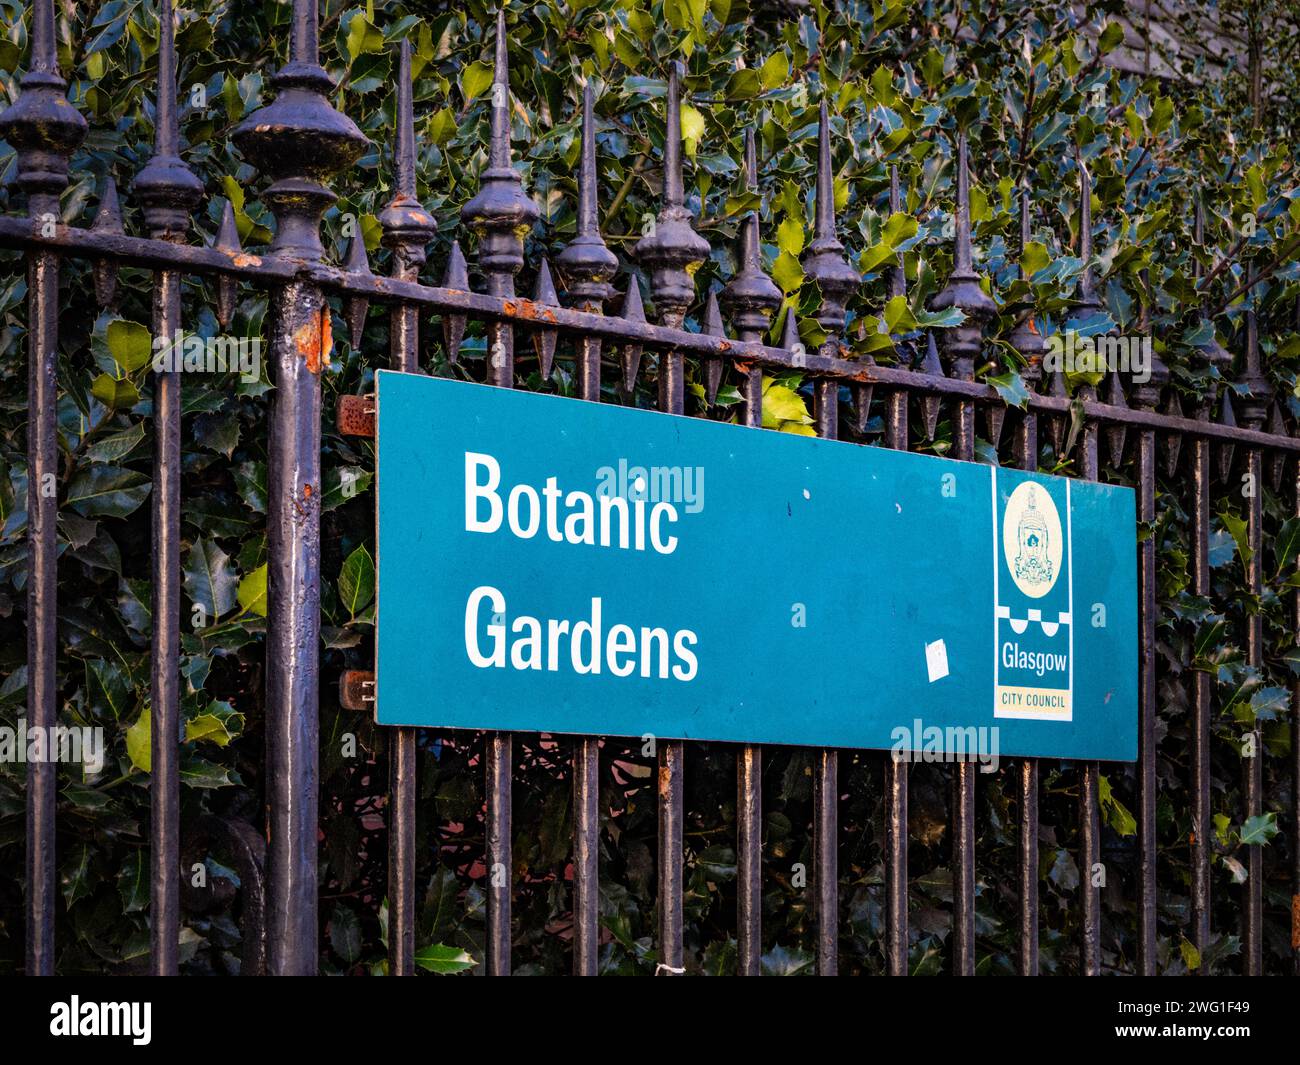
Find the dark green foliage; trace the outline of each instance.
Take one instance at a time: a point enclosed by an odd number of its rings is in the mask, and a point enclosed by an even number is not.
[[[1044,331],[1062,329],[1079,274],[1076,147],[1094,177],[1094,243],[1103,317],[1079,327],[1137,333],[1143,314],[1189,413],[1217,383],[1195,349],[1214,332],[1229,351],[1243,350],[1246,270],[1254,264],[1262,356],[1285,409],[1295,409],[1300,195],[1296,187],[1294,79],[1280,30],[1261,39],[1268,90],[1262,114],[1249,107],[1245,72],[1180,83],[1117,73],[1097,53],[1117,39],[1071,27],[1065,3],[880,0],[783,6],[747,0],[543,0],[509,8],[516,163],[541,210],[518,289],[573,236],[581,81],[596,79],[601,228],[623,263],[657,205],[666,63],[684,59],[689,204],[714,253],[696,275],[700,299],[736,271],[738,220],[755,205],[738,172],[745,126],[758,128],[765,264],[798,310],[804,342],[818,342],[817,295],[797,265],[810,234],[817,104],[830,100],[840,235],[865,281],[850,304],[849,348],[887,363],[898,357],[887,334],[938,320],[925,307],[949,273],[954,130],[970,129],[976,263],[1001,307],[1033,298]],[[61,768],[58,849],[63,903],[57,916],[60,972],[140,970],[147,955],[150,376],[147,363],[151,276],[123,269],[116,308],[96,311],[89,265],[67,261],[61,321],[60,654],[63,722],[105,728],[108,764],[93,780]],[[1291,491],[1266,493],[1265,594],[1245,593],[1240,456],[1215,498],[1212,602],[1191,595],[1188,479],[1180,472],[1160,484],[1155,537],[1159,554],[1160,961],[1164,971],[1237,971],[1242,840],[1265,843],[1265,968],[1289,967],[1291,685],[1300,669],[1292,617],[1298,533]],[[182,824],[208,812],[261,825],[265,600],[266,381],[185,374]],[[336,704],[338,670],[368,666],[373,645],[373,447],[333,431],[336,396],[364,391],[387,356],[387,311],[373,307],[359,352],[338,327],[325,386],[321,752],[321,970],[383,969],[387,764],[383,734]],[[340,198],[323,223],[328,253],[341,262],[351,224],[361,225],[376,273],[389,270],[376,216],[390,198],[396,40],[415,44],[419,196],[440,226],[423,279],[437,281],[486,157],[492,15],[480,2],[339,4],[322,2],[322,60],[340,85],[334,100],[373,141],[371,150],[333,185]],[[267,243],[273,223],[255,175],[227,139],[284,57],[288,4],[189,0],[178,28],[184,156],[208,189],[188,240],[211,242],[229,196],[247,249]],[[151,151],[157,19],[153,0],[63,5],[59,49],[72,100],[92,124],[62,206],[67,224],[90,225],[106,174],[122,188],[127,232],[145,232],[127,189]],[[483,955],[482,741],[421,734],[417,831],[420,968],[453,973]],[[570,742],[519,736],[515,788],[516,964],[521,972],[564,972],[570,964]],[[0,721],[13,725],[24,706],[26,285],[21,256],[0,257]],[[602,965],[611,974],[654,971],[654,760],[614,739],[603,756]],[[687,967],[720,974],[734,969],[735,763],[729,747],[690,745],[686,762]],[[770,749],[765,756],[764,966],[773,975],[811,971],[811,912],[798,867],[811,871],[811,758],[805,751]],[[873,752],[841,754],[842,972],[882,971],[883,760]],[[1015,780],[1010,768],[978,779],[978,969],[1012,972],[1017,934]],[[911,788],[912,970],[947,969],[950,895],[947,770],[916,766]],[[1042,962],[1044,972],[1075,972],[1080,923],[1076,775],[1071,766],[1042,764]],[[1202,959],[1189,949],[1189,697],[1196,669],[1214,676],[1215,947]],[[1103,952],[1107,967],[1131,972],[1135,961],[1136,778],[1121,765],[1103,777]],[[0,971],[22,966],[23,766],[0,763]],[[183,969],[197,973],[238,970],[237,911],[185,912]],[[992,324],[979,372],[1013,402],[1023,391],[1008,311]],[[1265,736],[1265,819],[1243,824],[1239,743],[1258,720]],[[471,324],[459,368],[448,364],[436,322],[422,322],[425,368],[483,379],[483,332]],[[1,0],[0,82],[11,99],[27,50],[20,3]],[[810,433],[803,382],[788,374],[769,389],[773,427]],[[797,713],[804,670],[853,668],[853,648],[826,647],[824,660],[770,663]],[[1018,179],[1031,182],[1035,202],[1028,282],[1016,281]],[[191,278],[184,289],[187,327],[215,335],[215,290]],[[570,394],[572,362],[563,340],[551,381],[521,358],[523,386]],[[260,337],[267,300],[243,288],[231,332]],[[1245,618],[1264,613],[1267,668],[1245,666]],[[886,307],[886,270],[904,252],[909,296]],[[906,218],[889,218],[889,166],[899,166]],[[747,580],[742,547],[720,546],[717,562]],[[923,441],[913,418],[913,447],[947,451],[950,427]],[[1190,239],[1195,197],[1207,207],[1206,243]],[[737,382],[725,378],[714,417],[730,417]],[[208,877],[234,879],[227,855],[206,855]],[[698,369],[691,367],[689,408],[705,413]],[[1126,5],[1092,4],[1094,31]],[[12,178],[13,154],[0,144],[0,171]],[[1046,468],[1077,472],[1047,448]],[[636,403],[653,406],[653,375]],[[1106,474],[1131,483],[1130,464]]]

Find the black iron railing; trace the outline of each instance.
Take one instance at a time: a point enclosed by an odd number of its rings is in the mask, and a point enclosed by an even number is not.
[[[1224,392],[1216,405],[1186,417],[1157,357],[1150,382],[1133,385],[1111,372],[1101,387],[1070,396],[1059,370],[1042,379],[1043,342],[1026,307],[1008,340],[1025,359],[1029,399],[1011,412],[993,387],[974,379],[987,325],[997,311],[972,263],[966,136],[957,137],[954,271],[933,305],[963,312],[959,327],[917,337],[916,369],[847,357],[844,306],[860,281],[836,236],[828,108],[820,111],[815,235],[802,263],[823,297],[817,318],[827,340],[805,352],[788,314],[781,346],[763,343],[783,297],[762,269],[757,212],[744,219],[739,273],[704,309],[701,333],[683,328],[697,295],[692,271],[710,252],[684,205],[677,71],[668,80],[662,210],[634,253],[648,280],[657,322],[647,322],[633,277],[614,316],[603,314],[620,264],[598,232],[592,94],[584,94],[577,235],[555,262],[570,304],[562,307],[545,263],[532,299],[515,294],[515,277],[525,264],[523,235],[539,215],[511,164],[504,15],[497,21],[490,159],[462,221],[475,235],[487,292],[470,292],[466,260],[455,245],[441,286],[419,280],[435,224],[417,200],[409,45],[401,44],[395,153],[397,193],[380,217],[392,276],[372,275],[359,234],[341,266],[325,262],[320,216],[335,199],[325,180],[357,160],[367,140],[326,98],[333,85],[319,62],[316,0],[295,0],[289,60],[273,78],[276,99],[240,124],[233,140],[271,182],[263,195],[277,219],[276,240],[260,255],[241,249],[230,208],[213,247],[182,244],[203,187],[179,156],[172,4],[162,0],[155,152],[130,191],[143,207],[149,237],[125,235],[111,181],[91,229],[58,223],[58,199],[87,124],[69,103],[57,68],[52,0],[32,4],[31,57],[19,100],[0,117],[0,130],[18,154],[17,185],[27,193],[28,217],[0,218],[0,246],[26,251],[28,266],[29,451],[28,720],[37,727],[57,721],[55,495],[40,486],[55,482],[59,268],[65,256],[93,261],[100,300],[111,300],[116,268],[130,264],[154,270],[154,332],[170,335],[184,322],[180,278],[193,273],[217,278],[218,321],[229,322],[239,284],[267,289],[274,382],[269,421],[266,780],[268,817],[264,912],[257,840],[239,836],[256,940],[244,957],[278,975],[317,969],[317,758],[318,752],[321,373],[331,346],[330,297],[340,297],[355,338],[373,301],[391,304],[390,366],[418,373],[421,313],[440,315],[449,357],[454,360],[470,318],[486,323],[488,383],[514,388],[516,340],[527,337],[547,371],[561,334],[574,344],[578,396],[598,403],[607,360],[628,389],[653,365],[662,412],[684,414],[687,357],[700,360],[710,401],[729,365],[742,379],[742,426],[762,426],[763,372],[797,368],[813,381],[815,429],[823,438],[840,436],[841,389],[847,389],[853,438],[860,440],[874,409],[883,411],[884,446],[906,450],[913,435],[933,440],[942,408],[952,409],[954,458],[975,460],[976,414],[985,414],[995,447],[1009,418],[1016,465],[1037,469],[1043,429],[1059,457],[1074,419],[1079,475],[1099,478],[1103,443],[1115,457],[1136,442],[1138,521],[1154,521],[1158,435],[1172,469],[1190,451],[1195,594],[1208,597],[1211,466],[1241,448],[1258,482],[1267,456],[1276,484],[1299,441],[1288,435],[1261,369],[1254,318],[1248,320],[1240,412]],[[175,973],[180,916],[178,734],[180,411],[178,375],[160,371],[154,391],[152,763],[152,968]],[[1140,540],[1139,972],[1156,970],[1156,543]],[[406,728],[391,730],[390,972],[412,972],[415,922],[416,735]],[[658,955],[661,972],[683,972],[683,742],[669,741],[658,749]],[[599,738],[578,739],[574,755],[574,973],[595,974],[598,960]],[[53,972],[55,765],[32,762],[27,795],[27,972]],[[758,974],[761,936],[762,750],[746,745],[737,757],[738,971]],[[839,782],[837,751],[819,750],[814,759],[816,961],[820,974],[836,972],[841,921],[837,871]],[[1191,941],[1202,950],[1210,943],[1210,675],[1194,676]],[[908,766],[883,755],[886,793],[886,963],[891,975],[908,972]],[[972,974],[975,966],[975,764],[956,765],[953,801],[953,970]],[[1018,762],[1021,972],[1038,972],[1038,762]],[[1085,876],[1100,860],[1098,765],[1078,765],[1083,972],[1101,969],[1101,895]],[[512,735],[497,732],[486,746],[486,865],[511,871]],[[489,878],[487,968],[498,975],[511,971],[511,884]],[[1246,972],[1261,972],[1262,869],[1259,846],[1251,846],[1244,899],[1243,948]],[[1250,591],[1260,593],[1264,518],[1258,491],[1249,505]],[[1080,259],[1091,260],[1090,177],[1080,160]],[[1261,758],[1243,759],[1247,817],[1263,810]],[[1250,617],[1248,661],[1263,664],[1262,618]],[[1089,267],[1078,284],[1077,308],[1098,306]],[[743,161],[751,188],[758,187],[753,136]],[[1226,371],[1231,359],[1213,342],[1202,354]],[[905,294],[902,264],[891,272],[890,295]],[[1029,193],[1021,193],[1022,239],[1029,235]],[[228,830],[207,821],[194,830],[205,838]],[[890,202],[902,207],[896,172]],[[1290,830],[1300,820],[1294,788]]]

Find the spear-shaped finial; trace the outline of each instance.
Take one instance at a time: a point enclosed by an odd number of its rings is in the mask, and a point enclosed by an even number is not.
[[[1019,319],[1008,340],[1024,360],[1024,367],[1021,372],[1022,379],[1031,387],[1041,378],[1043,356],[1046,350],[1046,345],[1036,325],[1031,287],[1029,298],[1024,306],[1018,309]],[[1024,267],[1024,254],[1031,237],[1031,204],[1029,187],[1026,183],[1020,190],[1020,260],[1018,264],[1018,277],[1029,286],[1030,280]]]
[[[1226,377],[1233,360],[1231,355],[1219,342],[1213,327],[1213,323],[1202,315],[1201,322],[1209,327],[1209,339],[1196,348],[1211,367],[1216,369],[1221,377]],[[1194,202],[1193,215],[1193,239],[1197,248],[1203,247],[1205,240],[1204,206],[1201,197],[1197,195]],[[1203,271],[1199,258],[1194,260],[1193,275],[1198,290]],[[1210,406],[1218,387],[1217,383],[1211,385],[1210,398]]]
[[[963,129],[958,135],[955,179],[956,191],[954,230],[954,265],[945,288],[935,297],[932,306],[936,310],[955,308],[963,312],[965,320],[955,328],[946,331],[944,349],[952,374],[958,378],[971,379],[974,373],[974,361],[982,347],[983,326],[996,312],[996,304],[982,289],[979,276],[974,270],[970,215],[968,149],[967,133]]]
[[[716,400],[721,381],[723,365],[721,357],[709,355],[702,360],[706,403],[713,405]],[[725,337],[725,330],[718,301],[715,293],[710,291],[706,304],[702,332],[705,336]]]
[[[1247,279],[1250,284],[1245,321],[1245,346],[1242,372],[1237,383],[1247,392],[1241,403],[1241,421],[1247,428],[1258,429],[1262,427],[1273,398],[1274,389],[1270,380],[1263,370],[1261,365],[1256,304],[1258,293],[1255,283],[1258,274],[1253,264],[1248,267]]]
[[[290,59],[270,80],[277,91],[274,101],[244,118],[231,136],[240,149],[273,182],[263,195],[274,213],[278,227],[270,250],[276,255],[318,262],[324,254],[319,231],[321,214],[338,198],[324,186],[323,180],[353,164],[370,143],[351,120],[331,106],[326,96],[335,86],[319,62],[318,33],[318,6],[315,0],[294,0]]]
[[[570,299],[580,308],[589,311],[600,311],[604,302],[612,296],[614,291],[611,282],[618,269],[618,259],[608,248],[600,234],[597,210],[598,187],[597,176],[594,109],[594,86],[589,78],[584,88],[578,192],[577,230],[574,238],[557,257],[556,264]]]
[[[721,291],[721,304],[731,318],[741,340],[748,341],[758,340],[769,326],[772,316],[782,302],[782,293],[762,267],[760,244],[759,213],[757,209],[747,213],[742,223],[741,238],[741,268]],[[758,192],[758,169],[754,131],[750,127],[745,134],[745,188],[752,193]]]
[[[349,295],[344,302],[345,317],[349,328],[349,342],[354,350],[360,350],[369,303],[368,297],[358,295]],[[364,281],[372,276],[363,234],[358,226],[350,240],[344,263],[344,267],[348,274],[358,280]]]
[[[888,294],[891,299],[906,295],[906,278],[902,252],[897,257],[896,263],[890,269],[889,273]],[[900,179],[897,164],[890,167],[890,185],[889,202],[891,215],[897,214],[902,211],[902,200]]]
[[[1031,239],[1031,202],[1029,185],[1026,181],[1020,188],[1019,204],[1020,216],[1020,258],[1017,269],[1020,280],[1025,283],[1027,290],[1025,303],[1016,309],[1017,322],[1007,340],[1024,361],[1020,376],[1030,391],[1035,391],[1042,377],[1042,361],[1048,347],[1037,327],[1032,286],[1024,265],[1025,250]],[[1001,415],[1005,413],[1005,407],[990,406],[989,415],[992,420],[994,409],[998,411],[998,426],[1001,427]],[[990,437],[996,445],[996,439],[990,425]]]
[[[203,184],[179,156],[179,131],[176,107],[176,60],[174,34],[174,16],[172,0],[161,0],[159,11],[160,22],[154,152],[147,164],[136,177],[133,187],[134,196],[141,202],[146,222],[152,235],[158,239],[180,239],[186,231],[194,208],[203,198]]]
[[[1095,291],[1095,283],[1091,262],[1093,253],[1091,200],[1092,196],[1092,183],[1089,169],[1081,154],[1076,151],[1076,159],[1079,172],[1080,193],[1079,210],[1080,214],[1079,255],[1082,267],[1077,284],[1075,305],[1085,316],[1101,307]]]
[[[1271,455],[1270,466],[1270,482],[1275,493],[1280,491],[1282,479],[1287,463],[1292,460],[1287,453],[1276,449]],[[1288,435],[1287,424],[1281,412],[1280,404],[1274,402],[1272,406],[1267,432],[1271,435],[1277,437],[1283,437]]]
[[[51,0],[37,0],[33,5],[31,35],[31,58],[29,72],[53,75],[59,77],[57,60],[54,5]]]
[[[820,106],[819,119],[818,158],[815,201],[815,232],[802,261],[804,273],[816,282],[823,302],[816,318],[828,335],[827,344],[833,348],[838,345],[838,335],[845,325],[847,301],[860,282],[860,275],[845,259],[843,246],[836,237],[836,223],[828,106],[824,98]]]
[[[319,62],[319,9],[318,0],[295,0],[293,10],[293,24],[291,37],[290,54],[291,64],[306,66],[316,66]]]
[[[540,372],[543,380],[548,380],[551,376],[558,335],[556,329],[540,328],[533,332],[533,344],[538,357]],[[548,262],[544,257],[540,264],[535,283],[533,302],[543,307],[558,307],[559,303]],[[584,338],[584,342],[598,344],[599,339]]]
[[[491,166],[505,168],[511,165],[509,144],[510,138],[509,76],[505,23],[505,10],[503,5],[497,12],[495,40],[493,99],[490,124],[491,135],[490,146]]]
[[[116,235],[123,235],[123,229],[119,198],[115,182],[111,175],[106,178],[98,210],[91,228],[93,232]],[[95,261],[93,268],[94,284],[98,304],[104,308],[112,306],[116,297],[118,277],[117,261],[111,258],[103,258]]]
[[[921,407],[926,438],[930,440],[934,439],[941,410],[941,395],[928,392],[921,395]],[[927,331],[925,352],[921,360],[920,372],[935,377],[945,376],[933,331]]]
[[[448,311],[443,314],[442,323],[446,355],[449,362],[455,364],[458,360],[460,347],[467,327],[467,315]],[[468,266],[458,241],[453,241],[443,281],[442,287],[460,292],[469,292]]]
[[[620,354],[621,386],[626,395],[631,395],[635,388],[643,351],[643,343],[636,341],[630,341],[624,345]],[[633,273],[628,276],[628,284],[619,316],[627,322],[644,325],[646,319],[637,276]]]
[[[235,215],[231,202],[227,199],[224,203],[221,222],[215,244],[216,248],[234,258],[242,249]],[[237,292],[237,280],[234,276],[223,273],[217,277],[217,302],[216,317],[222,328],[228,328],[232,320]]]
[[[29,215],[57,213],[58,195],[68,184],[69,158],[86,137],[86,120],[66,101],[66,84],[58,71],[53,0],[35,0],[33,7],[30,66],[19,82],[21,90],[18,100],[0,115],[0,134],[14,149],[17,156],[16,183],[29,195]]]
[[[679,326],[694,298],[693,272],[710,253],[709,244],[693,230],[691,213],[685,208],[682,174],[680,119],[680,65],[675,62],[670,65],[667,86],[662,207],[651,232],[638,241],[634,254],[650,271],[651,292],[660,320],[668,325]]]
[[[1159,404],[1162,393],[1171,378],[1170,370],[1156,349],[1152,335],[1152,307],[1154,299],[1148,270],[1141,271],[1143,295],[1142,309],[1139,320],[1140,341],[1147,350],[1148,358],[1148,372],[1144,381],[1134,381],[1133,396],[1139,407],[1148,410],[1155,410]],[[1130,340],[1130,354],[1139,340]]]
[[[413,113],[413,95],[410,42],[403,38],[399,48],[399,66],[397,86],[396,141],[394,156],[395,194],[379,216],[384,246],[392,249],[397,260],[394,264],[395,276],[414,278],[419,266],[425,262],[427,245],[437,232],[436,223],[418,201],[416,185],[416,152]]]
[[[514,276],[523,266],[523,238],[540,216],[537,206],[524,191],[521,176],[511,165],[510,146],[510,101],[508,55],[503,6],[498,12],[495,39],[495,65],[491,104],[489,168],[480,174],[480,191],[462,210],[462,220],[479,234],[479,267],[490,276]]]

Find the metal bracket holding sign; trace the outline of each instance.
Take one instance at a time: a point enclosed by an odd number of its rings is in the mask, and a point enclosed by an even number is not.
[[[1137,590],[1134,497],[1126,488],[782,433],[749,433],[718,423],[381,370],[376,391],[379,469],[376,718],[380,724],[863,748],[920,750],[969,742],[969,730],[994,729],[1002,755],[1127,761],[1137,754]]]

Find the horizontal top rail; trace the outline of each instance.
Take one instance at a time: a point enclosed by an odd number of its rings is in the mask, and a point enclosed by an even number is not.
[[[486,320],[502,320],[668,349],[702,357],[725,357],[739,363],[754,363],[777,369],[799,369],[810,376],[834,378],[848,383],[871,384],[1000,404],[1005,403],[992,386],[974,381],[772,346],[541,303],[521,297],[506,298],[347,270],[317,261],[278,254],[259,255],[240,250],[181,245],[167,241],[59,225],[54,235],[44,236],[28,218],[0,217],[0,245],[17,249],[47,248],[91,259],[109,258],[139,266],[231,275],[250,282],[282,284],[309,279],[338,295],[420,305],[435,311],[473,315]],[[1076,401],[1067,396],[1031,393],[1027,397],[1028,409],[1049,414],[1068,414],[1076,405],[1083,415],[1095,420],[1292,453],[1300,453],[1300,439],[1235,425],[1090,400]]]

